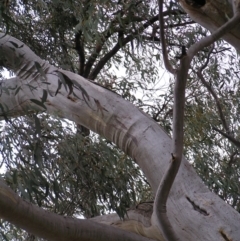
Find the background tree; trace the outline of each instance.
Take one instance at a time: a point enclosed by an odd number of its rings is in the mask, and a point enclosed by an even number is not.
[[[7,182],[19,195],[41,207],[63,215],[75,216],[81,214],[88,218],[115,210],[122,219],[128,208],[142,200],[151,200],[150,182],[154,195],[160,180],[168,165],[170,152],[163,149],[155,150],[160,146],[169,146],[169,139],[158,129],[156,138],[151,132],[152,147],[149,143],[144,147],[155,154],[147,154],[139,159],[138,155],[134,154],[132,145],[137,145],[141,153],[145,148],[140,148],[138,144],[143,137],[148,117],[143,117],[137,112],[133,128],[139,119],[144,124],[137,135],[125,117],[118,118],[116,111],[110,108],[113,114],[110,121],[106,117],[107,108],[102,98],[113,98],[113,104],[117,98],[112,92],[116,93],[145,111],[170,134],[172,134],[173,84],[164,92],[158,90],[160,51],[159,44],[161,38],[158,20],[159,11],[155,2],[125,1],[51,1],[11,2],[1,4],[2,30],[16,37],[31,48],[38,56],[49,61],[49,63],[87,78],[103,86],[105,90],[90,82],[73,82],[83,80],[66,72],[60,72],[37,59],[29,57],[33,65],[17,63],[26,57],[28,52],[19,42],[2,37],[2,66],[8,67],[22,79],[22,85],[16,85],[18,78],[7,82],[3,80],[1,100],[2,115],[6,121],[2,129],[1,149],[6,172],[3,176]],[[186,89],[185,137],[185,153],[209,187],[239,211],[239,163],[237,134],[238,126],[238,68],[236,51],[222,41],[218,41],[211,47],[203,49],[193,58]],[[193,181],[194,173],[184,161],[179,179],[182,187],[176,186],[170,198],[170,202],[180,196],[185,200],[170,204],[169,218],[180,239],[194,240],[233,239],[240,235],[234,229],[236,223],[225,223],[223,228],[215,219],[223,220],[227,217],[234,220],[237,214],[232,210],[224,217],[223,212],[229,209],[205,189],[199,180]],[[171,66],[178,68],[182,45],[189,48],[200,39],[207,36],[209,32],[193,22],[176,1],[170,1],[164,4],[163,12],[165,35]],[[218,28],[233,16],[232,6],[227,1],[218,5],[211,1],[181,1],[183,7],[194,19],[212,31]],[[138,227],[138,233],[157,240],[162,240],[161,231],[155,229],[155,221],[149,222],[149,215],[142,221],[143,227],[138,223],[121,222],[115,215],[106,218],[109,222],[128,230],[135,230],[131,226]],[[148,182],[134,162],[116,148],[112,143],[93,134],[89,135],[88,129],[75,130],[70,122],[59,121],[45,114],[38,114],[45,108],[51,113],[66,117],[99,133],[116,144],[134,158],[146,175]],[[30,92],[35,93],[30,99],[30,104],[37,113],[32,111],[26,116],[14,119],[9,117],[19,115],[19,109],[13,116],[8,98],[22,98],[23,92],[29,100]],[[35,239],[34,235],[23,233],[5,222],[2,231],[2,237],[7,240],[24,238]],[[81,102],[82,107],[88,110],[76,117],[72,116],[73,106],[67,111],[70,102]],[[161,170],[153,175],[152,163],[161,153]],[[142,211],[150,212],[152,208],[151,203],[136,205],[136,210],[140,216]],[[238,49],[238,43],[235,30],[225,38]],[[189,225],[185,216],[190,216],[194,220],[191,226],[194,230],[193,234],[183,232]],[[91,103],[90,99],[91,88],[102,91],[106,97],[97,95]],[[176,224],[177,211],[181,206],[185,207],[181,219],[186,223]],[[52,237],[46,236],[46,232],[33,232],[43,237],[61,240],[53,232]],[[216,17],[217,21],[212,23],[208,16],[215,13],[214,9],[221,10]],[[38,96],[35,81],[44,89]],[[194,221],[203,227],[204,234],[197,229]],[[136,90],[143,92],[143,98],[136,97]],[[132,209],[128,213],[129,220],[134,220]],[[64,103],[57,99],[66,93]],[[2,213],[2,217],[10,222],[13,220]],[[103,216],[94,220],[106,222]],[[146,160],[151,160],[147,170],[145,164]],[[208,206],[208,202],[212,204],[217,202],[213,208]],[[212,214],[213,210],[218,210],[219,214]],[[206,222],[210,214],[214,217]],[[23,227],[32,232],[37,230]],[[89,115],[89,108],[95,114]],[[226,226],[233,228],[231,233]],[[58,106],[53,99],[60,102]],[[187,185],[190,191],[184,190]],[[189,204],[193,212],[188,210]],[[210,229],[210,222],[214,228]],[[19,50],[22,54],[16,55]]]

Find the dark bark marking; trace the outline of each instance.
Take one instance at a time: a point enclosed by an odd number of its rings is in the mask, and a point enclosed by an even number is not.
[[[221,235],[225,241],[232,241],[232,239],[228,237],[226,233],[225,233],[223,229],[220,229],[219,231]]]
[[[193,201],[188,197],[186,196],[187,201],[192,205],[194,210],[204,215],[204,216],[208,216],[210,214],[208,212],[200,207],[198,206],[200,205],[195,204],[194,201]]]
[[[199,8],[203,7],[206,3],[206,0],[185,0],[187,4],[193,7]]]

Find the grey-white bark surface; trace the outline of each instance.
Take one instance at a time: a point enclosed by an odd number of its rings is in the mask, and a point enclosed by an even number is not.
[[[94,240],[103,241],[107,240],[126,241],[152,241],[148,238],[142,237],[132,232],[128,232],[88,220],[79,219],[75,219],[71,217],[61,216],[44,210],[20,198],[0,179],[0,216],[4,219],[21,228],[23,228],[27,231],[45,239],[55,241],[64,241],[68,240],[75,241],[81,240],[82,241],[96,241]]]
[[[167,168],[170,157],[171,145],[170,139],[160,127],[147,116],[129,103],[107,90],[95,85],[84,79],[69,72],[61,71],[43,61],[32,53],[28,48],[15,39],[5,36],[1,41],[1,53],[5,66],[10,68],[17,73],[18,78],[6,81],[2,84],[6,86],[21,85],[21,89],[16,96],[12,90],[12,96],[5,93],[1,97],[1,103],[6,111],[2,115],[8,114],[12,116],[22,115],[26,109],[33,111],[40,108],[28,99],[40,99],[43,94],[43,89],[47,90],[49,94],[45,105],[50,113],[68,118],[91,129],[116,143],[121,149],[134,158],[146,175],[154,191],[156,191],[161,178]],[[168,203],[168,215],[175,230],[182,240],[237,240],[240,235],[238,230],[239,222],[239,214],[223,202],[205,187],[187,162],[184,160],[172,189]],[[227,21],[226,17],[232,17],[231,9],[225,8],[225,15],[216,18],[214,8],[218,10],[220,5],[214,5],[214,1],[208,1],[202,9],[196,9],[188,6],[182,1],[184,7],[196,21],[213,31]],[[129,217],[132,221],[121,222],[112,214],[107,223],[137,232],[148,236],[151,232],[151,238],[158,240],[162,239],[155,227],[155,215],[152,216],[152,221],[150,226],[146,224],[146,220],[141,222],[137,218]],[[62,87],[55,97],[55,93],[58,88],[59,71],[71,78],[79,89],[73,88],[78,98],[71,95]],[[225,37],[234,47],[239,48],[238,27]],[[30,91],[29,85],[35,86],[36,90]],[[214,15],[217,21],[210,19]],[[41,75],[41,71],[45,72],[46,76]],[[42,67],[39,72],[38,64]],[[48,84],[44,83],[43,77]],[[5,198],[2,194],[0,198]],[[158,239],[155,234],[159,235]]]
[[[203,7],[199,8],[194,7],[189,5],[186,0],[181,0],[179,1],[184,10],[189,14],[192,19],[204,27],[212,32],[216,30],[230,19],[233,15],[233,14],[235,7],[231,4],[232,2],[237,4],[240,1],[221,0],[206,0],[206,4]],[[223,38],[238,50],[240,50],[240,25],[236,26],[236,27],[223,37]]]
[[[56,67],[50,65],[35,55],[30,49],[15,38],[1,34],[0,45],[0,53],[4,58],[4,63],[6,67],[10,68],[17,74],[17,78],[10,81],[6,79],[3,85],[13,84],[21,85],[22,89],[15,96],[13,90],[11,95],[3,93],[0,98],[1,104],[6,104],[5,113],[1,110],[0,115],[13,113],[14,116],[23,114],[23,109],[27,108],[32,111],[39,107],[29,100],[32,99],[40,99],[43,94],[43,88],[49,92],[47,100],[44,104],[47,108],[47,111],[52,114],[67,118],[85,126],[97,133],[112,141],[135,160],[143,171],[147,178],[154,192],[156,192],[161,178],[169,164],[171,156],[171,139],[160,126],[144,113],[130,103],[114,93],[99,86],[73,73],[57,69]],[[174,229],[182,240],[197,240],[201,241],[224,240],[225,236],[230,240],[239,240],[240,234],[239,224],[240,222],[240,215],[227,204],[223,202],[220,198],[208,190],[189,163],[183,158],[182,164],[171,191],[168,202],[168,215]],[[58,72],[61,72],[77,84],[74,87],[74,91],[77,97],[69,95],[69,91],[62,87],[55,97],[56,90],[58,89]],[[150,222],[154,230],[155,222],[154,213]],[[45,74],[46,79],[44,79],[38,68],[38,63],[41,67],[41,69]],[[33,85],[37,88],[31,91],[29,84]],[[0,200],[5,197],[0,191]],[[14,47],[17,43],[18,48]],[[0,210],[4,207],[0,206]]]

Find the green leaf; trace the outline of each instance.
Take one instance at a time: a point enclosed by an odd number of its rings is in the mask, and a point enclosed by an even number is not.
[[[86,91],[77,81],[73,80],[72,79],[73,84],[79,88],[81,91],[84,99],[85,101],[87,97],[88,101],[90,100],[88,93]]]
[[[68,76],[63,73],[58,71],[58,76],[60,80],[64,85],[67,92],[67,86],[69,89],[69,95],[73,93],[73,85],[72,81]]]
[[[47,108],[41,101],[34,99],[30,99],[30,101],[31,101],[35,104],[45,109],[47,109]]]
[[[34,63],[37,70],[42,77],[46,80],[47,80],[47,79],[46,75],[41,66],[38,62],[35,61]]]
[[[55,97],[56,96],[61,88],[62,84],[63,83],[59,80],[61,79],[58,79],[58,87],[55,93]],[[66,89],[66,86],[65,87]]]
[[[47,90],[43,89],[43,95],[41,99],[43,104],[45,102],[46,102],[48,94]]]

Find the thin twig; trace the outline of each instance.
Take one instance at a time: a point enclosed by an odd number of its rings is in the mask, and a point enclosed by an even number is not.
[[[92,71],[92,68],[104,45],[109,37],[111,37],[114,33],[118,33],[123,31],[124,27],[131,23],[125,21],[124,26],[118,27],[114,27],[114,23],[118,20],[119,16],[116,16],[116,17],[110,24],[107,30],[103,33],[104,37],[99,42],[94,50],[85,66],[84,77],[86,77],[92,80],[94,80],[108,60],[112,58],[120,48],[121,48],[129,42],[133,40],[142,32],[148,27],[150,26],[159,19],[159,15],[156,15],[151,18],[147,20],[143,18],[136,18],[138,17],[133,18],[131,22],[140,22],[147,21],[141,25],[133,34],[129,35],[122,40],[121,38],[121,45],[117,44],[105,55],[99,60],[98,65],[97,63],[95,67]],[[187,14],[182,11],[178,10],[167,10],[162,13],[162,16],[174,15],[185,14]],[[124,12],[120,11],[118,13],[124,14]]]
[[[228,166],[231,167],[232,165],[233,164],[234,164],[236,160],[235,156],[238,155],[238,150],[236,150],[232,153],[231,154],[229,159]]]
[[[198,76],[202,83],[207,89],[214,99],[216,103],[220,118],[224,128],[228,134],[230,131],[223,113],[221,105],[216,93],[215,92],[211,86],[205,79],[202,73],[202,72],[207,66],[209,62],[211,53],[213,52],[214,46],[214,44],[208,54],[206,62],[201,66],[197,72],[197,76]]]
[[[75,48],[77,51],[79,58],[79,68],[78,73],[79,75],[83,75],[84,73],[85,58],[84,47],[82,36],[82,31],[79,31],[79,32],[75,34]]]
[[[235,145],[236,147],[240,148],[240,141],[236,140],[232,135],[225,133],[217,128],[213,126],[212,128],[214,128],[212,129],[218,132],[225,137]]]
[[[124,38],[123,36],[119,37],[118,41],[114,47],[104,56],[100,59],[98,63],[95,67],[91,72],[88,78],[92,80],[94,80],[103,67],[118,51],[120,49],[128,43],[135,39],[137,36],[150,26],[159,19],[157,15],[153,17],[146,22],[140,27],[131,34],[128,35]]]
[[[225,137],[230,141],[237,147],[240,148],[240,141],[236,140],[233,135],[229,134],[231,133],[223,113],[221,105],[216,93],[214,91],[210,84],[208,83],[207,82],[203,76],[202,72],[207,66],[209,62],[211,53],[213,52],[214,46],[214,44],[208,54],[206,62],[201,67],[197,72],[197,74],[203,84],[207,89],[213,97],[216,103],[220,118],[223,126],[226,131],[226,133],[225,133],[217,128],[215,127],[213,127],[214,130],[218,132]]]
[[[168,58],[167,48],[166,45],[164,29],[163,9],[163,0],[158,0],[159,10],[159,18],[160,34],[161,44],[163,57],[164,63],[165,66],[168,71],[173,74],[175,73],[175,69],[172,66]]]

